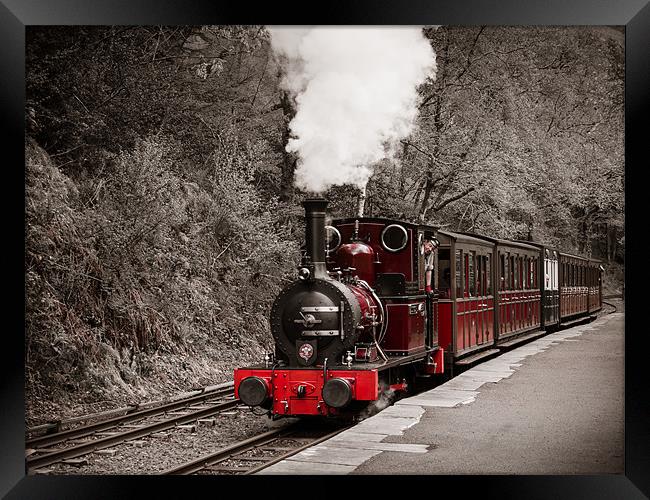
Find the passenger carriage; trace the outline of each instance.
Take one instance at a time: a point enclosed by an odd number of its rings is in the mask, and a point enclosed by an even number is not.
[[[472,235],[493,244],[493,254],[496,295],[496,307],[497,311],[495,328],[496,334],[496,344],[503,345],[524,334],[541,328],[541,289],[539,277],[539,268],[540,256],[539,249],[527,243],[516,241],[504,240],[481,235]]]
[[[559,253],[560,313],[560,321],[562,325],[582,320],[583,316],[599,311],[602,307],[602,274],[603,268],[599,260],[586,258],[566,253]]]
[[[549,330],[558,329],[560,322],[559,277],[559,251],[541,243],[526,241],[518,241],[520,242],[538,248],[539,252],[539,259],[540,267],[539,282],[541,297],[541,306],[542,310],[541,319],[541,327],[545,330]]]
[[[491,242],[464,234],[439,230],[437,234],[440,244],[438,255],[437,287],[439,291],[438,302],[438,313],[439,344],[448,354],[448,363],[465,363],[460,360],[472,355],[471,360],[477,360],[479,355],[484,356],[494,353],[488,349],[494,345],[495,335],[495,302],[493,286],[492,265],[494,246]]]

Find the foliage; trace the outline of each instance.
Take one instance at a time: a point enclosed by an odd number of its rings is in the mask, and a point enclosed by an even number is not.
[[[405,141],[397,163],[379,165],[368,189],[368,203],[381,212],[387,211],[453,229],[488,233],[508,238],[534,238],[560,246],[564,250],[591,253],[611,260],[615,252],[606,252],[602,230],[623,234],[623,33],[613,28],[443,27],[426,31],[437,54],[438,74],[434,83],[423,86],[417,132]],[[622,246],[615,255],[622,259]]]

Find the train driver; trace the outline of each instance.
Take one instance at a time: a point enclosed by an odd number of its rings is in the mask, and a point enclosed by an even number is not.
[[[433,285],[432,280],[433,280],[434,260],[434,252],[438,245],[436,239],[425,239],[423,245],[424,262],[425,274],[425,291],[428,293],[432,293],[433,289]]]

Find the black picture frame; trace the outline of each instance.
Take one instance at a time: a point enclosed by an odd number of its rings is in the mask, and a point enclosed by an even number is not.
[[[387,496],[396,477],[365,477],[291,478],[271,477],[174,479],[155,476],[24,476],[24,343],[19,331],[24,331],[25,289],[24,272],[18,262],[24,262],[24,205],[24,121],[25,75],[24,59],[25,27],[30,25],[185,24],[353,24],[624,25],[626,29],[626,96],[625,115],[626,137],[626,230],[625,475],[591,476],[408,476],[397,483],[411,496],[446,495],[454,491],[507,498],[641,498],[650,495],[650,416],[647,392],[647,341],[639,297],[644,255],[643,236],[633,229],[645,227],[638,222],[645,212],[643,192],[635,197],[633,190],[643,190],[644,147],[648,141],[643,121],[649,116],[648,95],[650,71],[650,7],[647,0],[550,0],[544,1],[490,0],[450,0],[440,1],[340,0],[308,5],[304,2],[252,5],[237,2],[150,0],[0,0],[0,97],[5,156],[8,151],[11,159],[3,162],[6,188],[3,203],[6,260],[4,265],[5,311],[1,386],[0,427],[2,458],[0,493],[8,498],[130,498],[154,493],[172,497],[187,496],[186,488],[203,487],[215,495],[225,487],[243,488],[249,492],[258,489],[274,497],[366,495],[382,492]]]

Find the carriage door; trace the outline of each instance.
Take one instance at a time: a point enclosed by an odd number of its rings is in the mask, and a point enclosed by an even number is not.
[[[558,258],[557,251],[553,251],[553,257],[551,263],[552,271],[551,276],[552,284],[551,288],[552,292],[552,315],[551,320],[554,324],[558,323],[559,315],[559,300],[560,296],[559,291],[559,281]]]
[[[478,290],[477,293],[480,299],[478,306],[478,313],[481,326],[481,343],[485,343],[493,341],[493,324],[494,302],[491,292],[490,273],[491,275],[490,259],[490,255],[478,255],[477,258],[480,279],[477,285]]]
[[[465,318],[465,322],[466,346],[473,347],[479,343],[479,330],[480,326],[477,315],[477,309],[478,303],[476,291],[476,268],[475,263],[476,251],[466,251],[464,256],[465,274],[465,288],[466,294],[465,309],[466,313]]]

